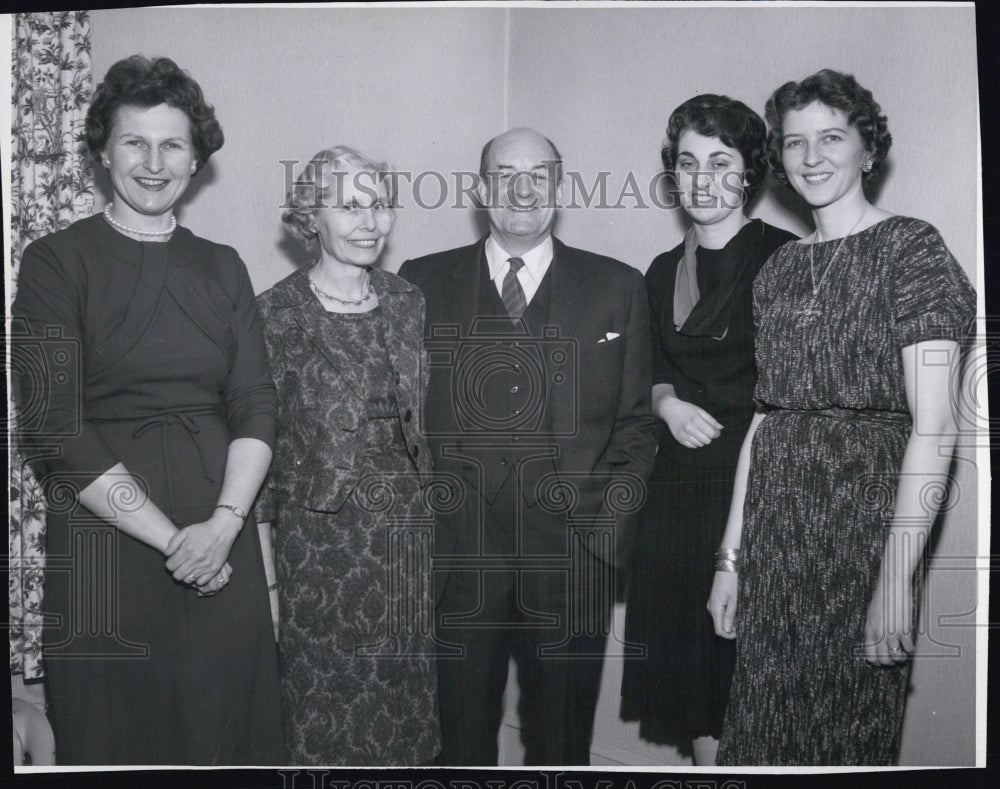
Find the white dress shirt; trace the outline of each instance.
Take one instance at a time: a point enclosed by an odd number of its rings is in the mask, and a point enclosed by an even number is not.
[[[517,274],[518,279],[524,293],[526,305],[530,303],[551,263],[553,256],[552,236],[547,236],[540,244],[527,252],[518,256],[524,261],[524,265]],[[489,268],[490,277],[502,298],[503,281],[509,270],[509,257],[515,257],[505,251],[491,235],[485,243],[485,252]]]

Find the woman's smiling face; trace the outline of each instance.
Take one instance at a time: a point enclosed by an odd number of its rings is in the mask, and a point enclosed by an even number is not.
[[[196,168],[196,158],[192,140],[190,120],[184,111],[164,104],[146,108],[124,105],[116,110],[114,123],[102,156],[102,163],[107,167],[116,196],[116,213],[128,225],[132,213],[137,224],[168,212],[185,191]]]
[[[834,204],[862,189],[862,163],[867,154],[864,142],[858,129],[851,124],[843,112],[817,100],[799,110],[789,110],[782,119],[782,163],[790,185],[814,208],[820,208]]]

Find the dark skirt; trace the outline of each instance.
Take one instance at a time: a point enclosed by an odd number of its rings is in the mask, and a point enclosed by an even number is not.
[[[644,648],[646,657],[630,659],[625,662],[622,691],[622,719],[640,721],[640,735],[648,741],[686,746],[693,739],[704,736],[719,737],[735,658],[735,643],[716,636],[706,606],[714,574],[713,559],[726,524],[733,486],[733,465],[704,467],[690,466],[658,455],[649,483],[647,501],[641,514],[629,578],[626,614],[627,653],[636,645]]]
[[[165,556],[93,516],[77,504],[72,477],[49,482],[45,606],[52,618],[43,635],[49,701],[59,764],[156,765],[272,765],[285,763],[276,654],[257,528],[251,516],[230,549],[231,580],[217,596],[199,598],[193,589],[175,581],[165,569]],[[102,436],[165,513],[178,524],[200,523],[212,515],[221,485],[229,439],[224,421],[216,415],[190,415],[192,430],[175,420],[122,420],[98,424]],[[124,509],[136,500],[133,488],[123,484],[114,488],[115,501]]]

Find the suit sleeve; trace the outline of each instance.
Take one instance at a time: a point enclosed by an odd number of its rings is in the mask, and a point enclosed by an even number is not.
[[[651,470],[656,444],[655,436],[657,423],[651,412],[651,389],[652,385],[650,325],[646,287],[642,276],[636,271],[631,279],[629,292],[625,354],[621,372],[622,380],[617,414],[611,438],[600,460],[601,465],[619,471],[627,471],[645,480]]]
[[[619,546],[628,546],[628,519],[617,516],[635,511],[644,499],[645,483],[651,471],[657,444],[658,425],[651,412],[652,362],[648,301],[645,281],[636,270],[630,279],[625,339],[626,343],[621,370],[620,396],[612,434],[595,470],[606,479],[600,502],[595,502],[594,512],[610,505],[618,520]]]

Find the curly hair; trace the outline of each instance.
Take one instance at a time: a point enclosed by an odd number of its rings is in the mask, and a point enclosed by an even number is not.
[[[886,159],[892,140],[886,117],[870,91],[859,84],[853,76],[829,69],[824,69],[798,82],[789,81],[777,89],[767,101],[765,114],[769,128],[767,147],[768,160],[775,177],[784,184],[789,185],[782,161],[783,121],[788,111],[801,109],[816,101],[844,113],[849,124],[857,129],[872,160],[871,170],[861,173],[865,183],[876,177]]]
[[[327,179],[327,173],[344,172],[352,168],[374,175],[375,182],[385,184],[390,208],[395,205],[396,179],[392,177],[392,170],[387,163],[374,161],[355,149],[344,145],[335,145],[320,151],[311,157],[294,182],[283,207],[282,220],[291,234],[309,248],[319,234],[313,219],[316,209],[329,205],[330,198],[337,199],[337,186],[341,183],[337,178]]]
[[[119,108],[125,106],[148,108],[164,104],[183,111],[190,119],[191,133],[196,159],[196,172],[206,164],[211,155],[221,148],[224,142],[224,136],[213,107],[206,103],[200,85],[170,59],[163,57],[150,60],[140,55],[134,55],[117,62],[110,67],[102,83],[97,87],[86,117],[85,131],[87,144],[93,156],[99,158],[107,143]]]
[[[701,94],[686,101],[677,107],[670,116],[661,149],[661,159],[666,172],[673,173],[676,167],[677,147],[681,135],[688,130],[706,137],[718,137],[726,146],[740,151],[744,164],[745,194],[748,201],[762,185],[767,170],[765,155],[766,127],[760,116],[742,102],[725,96],[713,94]]]

